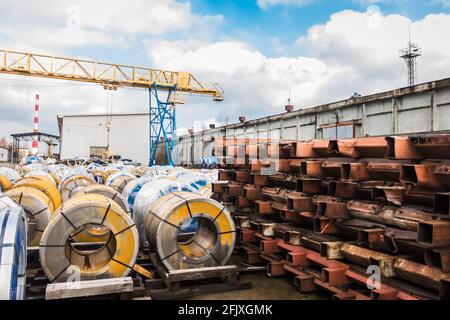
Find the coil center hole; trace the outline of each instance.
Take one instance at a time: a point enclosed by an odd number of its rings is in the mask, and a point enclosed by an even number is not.
[[[66,256],[70,263],[78,267],[85,272],[95,272],[108,265],[116,250],[116,240],[111,230],[107,226],[95,224],[86,224],[74,230],[74,231],[67,241],[66,248]]]
[[[195,259],[202,258],[207,255],[209,255],[216,245],[218,237],[216,227],[210,219],[203,217],[195,217],[185,221],[178,232],[177,237],[178,245],[184,256]]]

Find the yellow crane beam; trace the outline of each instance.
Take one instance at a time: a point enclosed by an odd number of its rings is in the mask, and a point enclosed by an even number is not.
[[[223,92],[217,84],[211,85],[205,85],[199,82],[192,74],[185,72],[176,72],[150,68],[93,61],[89,60],[54,56],[24,52],[10,51],[0,49],[0,73],[28,76],[96,83],[103,85],[105,88],[130,87],[136,87],[147,88],[156,86],[158,90],[173,90],[175,86],[178,93],[186,93],[200,95],[207,95],[212,96],[215,101],[223,101]]]

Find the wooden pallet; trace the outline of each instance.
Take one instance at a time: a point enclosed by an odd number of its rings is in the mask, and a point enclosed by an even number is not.
[[[214,293],[251,289],[253,285],[249,282],[243,282],[239,281],[239,276],[238,267],[234,265],[182,270],[171,271],[167,271],[155,254],[151,254],[151,260],[161,279],[156,279],[146,280],[146,286],[152,299],[160,300],[170,299],[191,298],[200,295]]]

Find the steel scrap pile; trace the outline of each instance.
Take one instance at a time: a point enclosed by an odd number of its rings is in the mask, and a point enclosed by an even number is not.
[[[223,202],[232,212],[237,226],[239,243],[245,252],[246,262],[250,264],[266,263],[268,272],[273,276],[294,274],[296,287],[302,292],[324,289],[337,299],[449,299],[450,273],[450,134],[429,134],[417,136],[374,137],[336,140],[280,141],[226,138],[216,140],[214,150],[220,164],[219,181],[213,184],[213,198]]]
[[[135,264],[140,248],[150,246],[163,261],[168,270],[201,267],[225,264],[233,251],[235,232],[234,222],[226,209],[216,201],[210,199],[212,185],[217,179],[217,170],[191,170],[169,167],[138,167],[120,164],[101,165],[94,162],[89,164],[70,166],[61,164],[24,166],[16,169],[0,168],[0,201],[0,217],[6,213],[26,217],[25,234],[18,234],[26,240],[29,248],[38,247],[42,269],[50,282],[61,282],[69,280],[87,280],[125,276],[137,268]],[[183,232],[187,238],[180,242],[178,239]],[[26,264],[26,253],[19,266]],[[17,222],[10,227],[20,230]],[[4,283],[13,283],[13,278]]]

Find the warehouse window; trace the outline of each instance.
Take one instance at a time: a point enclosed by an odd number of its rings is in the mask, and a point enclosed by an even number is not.
[[[325,139],[334,139],[353,138],[354,136],[354,126],[352,125],[345,125],[341,126],[333,127],[322,128],[322,138]]]

